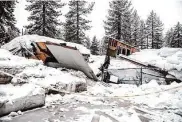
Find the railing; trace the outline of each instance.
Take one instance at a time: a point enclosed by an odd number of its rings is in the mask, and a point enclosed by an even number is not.
[[[156,68],[146,68],[143,67],[139,68],[130,68],[114,69],[110,69],[108,70],[109,74],[111,74],[115,76],[119,77],[119,79],[118,83],[129,84],[136,84],[138,86],[149,82],[153,79],[165,78],[165,75],[161,73],[155,71]]]

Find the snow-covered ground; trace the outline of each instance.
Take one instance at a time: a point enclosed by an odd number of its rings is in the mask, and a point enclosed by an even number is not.
[[[73,71],[70,70],[66,71],[62,71],[62,69],[57,69],[49,67],[44,66],[42,62],[42,61],[30,59],[26,59],[26,58],[13,55],[8,51],[4,49],[0,49],[0,69],[1,73],[9,74],[9,75],[13,77],[10,84],[4,85],[0,85],[0,116],[2,115],[7,114],[13,111],[24,110],[40,106],[40,105],[44,105],[45,101],[45,95],[49,90],[53,90],[59,92],[77,92],[81,91],[86,90],[86,79],[82,77],[83,78],[80,78],[71,74]]]
[[[42,88],[38,86],[30,84],[26,84],[21,86],[14,86],[10,84],[6,85],[0,85],[0,116],[7,114],[14,111],[25,110],[37,107],[43,106],[45,103],[45,90]]]
[[[11,101],[15,96],[25,96],[27,94],[36,92],[35,87],[45,90],[51,88],[67,91],[74,91],[75,85],[81,83],[87,84],[87,91],[79,93],[66,94],[62,96],[58,94],[54,95],[52,94],[46,95],[45,106],[39,110],[35,110],[27,112],[14,118],[8,119],[14,122],[23,121],[35,121],[40,120],[40,122],[46,122],[55,121],[59,122],[63,121],[68,122],[90,122],[94,119],[96,120],[101,119],[97,122],[149,122],[147,121],[156,122],[182,122],[182,83],[173,83],[170,85],[159,85],[157,80],[152,80],[148,83],[140,86],[123,84],[118,85],[114,84],[108,84],[100,82],[95,82],[88,79],[80,72],[64,69],[56,69],[44,66],[41,61],[33,60],[29,60],[22,57],[14,56],[6,50],[0,49],[0,59],[0,69],[7,71],[8,68],[14,68],[19,70],[19,72],[9,73],[15,75],[11,83],[15,85],[10,84],[6,85],[0,85],[1,101],[4,99]],[[143,50],[132,55],[129,57],[137,60],[163,68],[182,80],[182,58],[182,49],[177,49],[164,48],[159,50]],[[129,68],[136,68],[137,66],[126,61],[122,61],[117,59],[111,59],[111,64],[108,69]],[[91,55],[89,64],[95,74],[99,72],[98,68],[103,64],[105,56],[93,56]],[[5,116],[2,119],[8,120]],[[30,91],[28,86],[32,86]],[[9,87],[13,90],[8,91]],[[20,89],[20,84],[25,84],[21,85],[22,89]],[[21,91],[28,91],[24,93]]]

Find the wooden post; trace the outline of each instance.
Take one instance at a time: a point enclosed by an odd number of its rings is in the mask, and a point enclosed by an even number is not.
[[[24,31],[22,27],[22,35],[23,37],[24,33],[23,31]]]

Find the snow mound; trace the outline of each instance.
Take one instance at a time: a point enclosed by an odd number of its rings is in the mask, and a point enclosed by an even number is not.
[[[137,52],[130,56],[130,57],[140,61],[143,62],[150,64],[152,64],[163,69],[165,69],[169,71],[175,69],[179,71],[182,71],[182,66],[181,68],[182,62],[182,49],[178,48],[163,48],[159,49],[150,49],[142,50],[141,52]]]
[[[14,75],[14,77],[11,82],[14,84],[19,84],[23,82],[36,84],[46,89],[54,88],[59,91],[66,90],[64,91],[70,92],[81,91],[86,90],[86,80],[83,78],[81,78],[74,76],[69,72],[62,72],[61,69],[57,69],[49,67],[44,66],[42,62],[42,61],[30,59],[26,59],[26,58],[13,55],[8,51],[3,49],[0,49],[0,54],[4,54],[5,55],[0,55],[0,70],[7,73]]]
[[[30,109],[30,108],[39,107],[39,106],[44,105],[45,99],[45,94],[50,91],[55,92],[79,92],[87,90],[86,81],[84,78],[75,76],[74,75],[71,71],[72,70],[62,71],[63,70],[44,66],[42,62],[42,61],[30,59],[26,59],[26,58],[13,55],[8,51],[4,49],[0,49],[0,54],[4,54],[0,56],[0,71],[4,72],[8,74],[14,78],[11,81],[12,84],[0,85],[0,116],[14,111]],[[23,84],[25,85],[20,85]]]
[[[59,44],[62,43],[66,43],[68,47],[69,46],[75,47],[83,54],[90,54],[90,51],[85,47],[83,45],[69,42],[64,42],[66,41],[51,38],[42,36],[34,35],[23,35],[25,36],[20,36],[14,39],[8,43],[2,46],[1,48],[11,51],[11,50],[16,49],[18,50],[22,48],[20,47],[23,46],[27,48],[27,49],[31,49],[32,48],[31,43],[34,42],[45,42],[47,41]]]
[[[16,111],[29,109],[37,107],[44,105],[45,101],[45,90],[38,86],[30,84],[26,84],[21,86],[14,86],[10,84],[8,85],[0,85],[0,116],[7,114],[13,111]]]
[[[173,75],[177,78],[182,80],[182,49],[180,48],[162,48],[160,49],[147,49],[140,51],[142,52],[137,52],[130,56],[130,58],[135,59],[144,63],[145,63],[149,64],[154,65],[162,69],[164,69],[168,71],[169,73]]]
[[[12,55],[10,52],[4,49],[0,49],[0,68],[22,68],[30,66],[35,66],[39,64],[43,64],[42,61],[30,59],[25,59],[25,58]]]

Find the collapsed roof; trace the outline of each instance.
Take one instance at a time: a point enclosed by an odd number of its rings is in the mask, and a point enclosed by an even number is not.
[[[2,46],[1,48],[11,51],[11,50],[15,49],[17,49],[13,51],[16,52],[21,49],[22,46],[26,47],[28,49],[32,49],[31,43],[34,42],[50,42],[60,44],[66,43],[67,46],[76,47],[81,53],[82,54],[90,54],[90,50],[89,50],[85,47],[83,45],[69,42],[64,42],[66,41],[51,38],[37,35],[23,35],[25,36],[20,36],[14,39],[8,43]]]
[[[89,66],[84,59],[80,52],[83,54],[90,54],[90,51],[83,46],[79,44],[72,43],[46,37],[35,35],[24,35],[26,36],[21,36],[14,39],[8,43],[1,47],[8,50],[14,54],[16,55],[23,56],[30,58],[42,60],[45,64],[48,63],[57,63],[59,64],[55,64],[59,67],[63,67],[78,70],[82,71],[87,77],[93,79],[93,80],[97,80],[97,78],[90,67]],[[51,59],[50,61],[47,62],[47,59]],[[47,66],[51,66],[55,67],[53,65],[49,65]],[[66,46],[61,45],[63,44],[66,44]],[[52,59],[53,59],[55,60],[52,61]],[[28,52],[28,56],[27,54]]]

